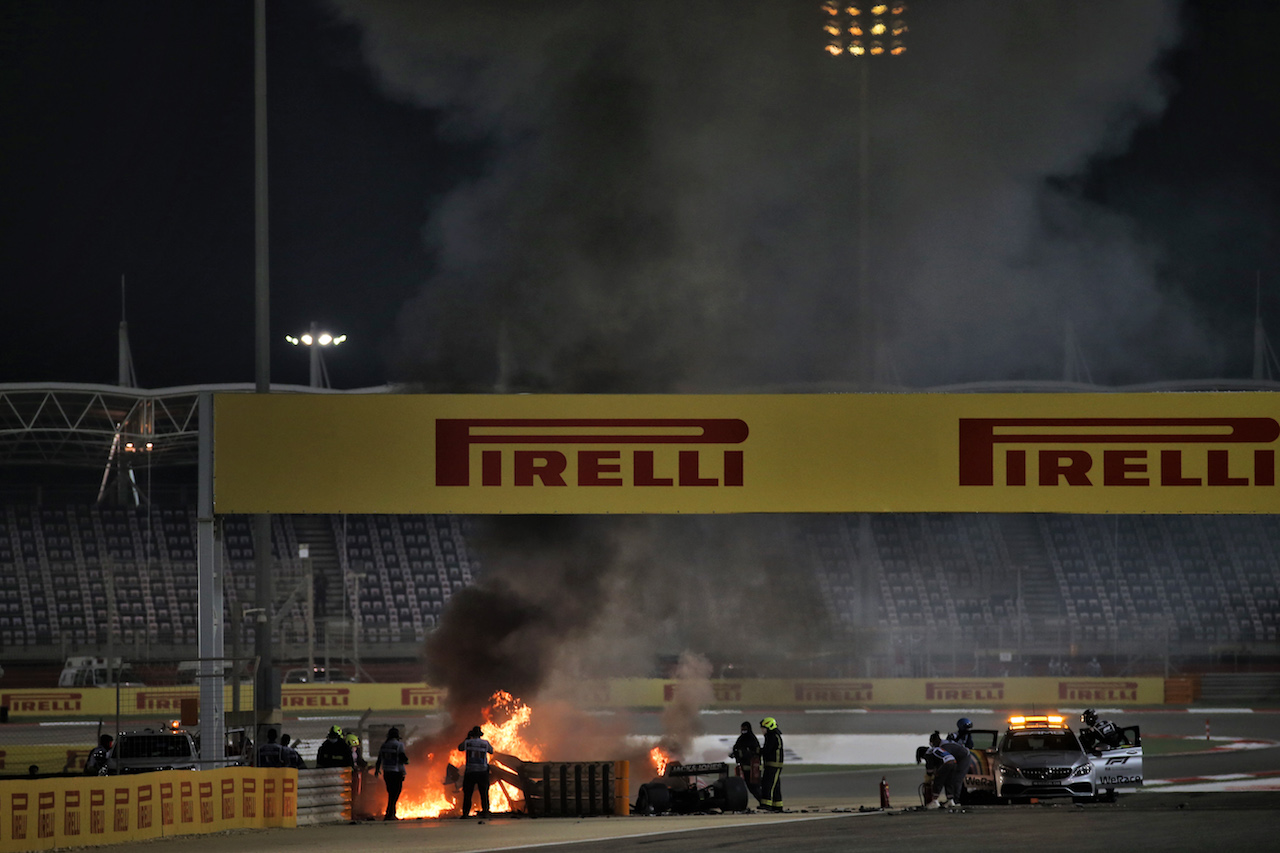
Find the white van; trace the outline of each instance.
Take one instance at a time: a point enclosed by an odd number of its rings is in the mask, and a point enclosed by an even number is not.
[[[74,656],[66,659],[58,683],[58,687],[95,687],[142,686],[139,682],[133,681],[131,665],[123,662],[119,657],[110,659],[85,656]]]

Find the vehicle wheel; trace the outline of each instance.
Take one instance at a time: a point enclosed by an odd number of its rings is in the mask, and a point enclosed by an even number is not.
[[[637,814],[659,814],[668,810],[670,806],[670,791],[664,783],[652,782],[641,786],[637,796],[636,809]]]
[[[746,782],[742,777],[730,776],[723,780],[724,784],[724,801],[723,811],[730,811],[739,812],[747,810],[749,801],[749,792]]]

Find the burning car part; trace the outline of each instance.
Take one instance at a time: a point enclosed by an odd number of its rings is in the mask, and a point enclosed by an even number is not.
[[[741,777],[730,775],[730,766],[725,763],[681,764],[673,761],[665,765],[659,778],[642,786],[637,796],[636,814],[661,814],[667,812],[682,814],[712,811],[746,811],[749,803],[747,783]],[[715,776],[717,780],[704,785],[699,778],[704,776]]]
[[[574,816],[628,814],[629,763],[625,761],[569,762],[544,762],[542,747],[524,734],[532,713],[528,705],[504,692],[496,693],[482,712],[486,718],[480,732],[495,748],[489,767],[491,812],[546,816]],[[449,759],[457,755],[450,744],[456,743],[451,732],[432,739],[429,747],[420,742],[410,744],[409,776],[425,780],[425,786],[416,790],[408,783],[397,808],[400,818],[433,818],[460,814],[463,770]],[[367,814],[378,814],[379,804],[372,798],[361,810]],[[379,796],[378,786],[366,785],[365,790]]]

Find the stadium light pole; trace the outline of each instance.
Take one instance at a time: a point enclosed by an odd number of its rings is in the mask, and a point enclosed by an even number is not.
[[[255,392],[270,394],[270,345],[268,159],[266,29],[266,0],[254,0],[254,75],[255,299]],[[276,679],[271,624],[268,619],[265,626],[260,624],[255,632],[255,650],[259,663],[255,685],[255,707],[259,709],[256,715],[255,743],[262,742],[258,728],[265,724],[278,721],[280,704],[279,687]],[[265,613],[271,613],[274,596],[271,517],[269,513],[258,513],[253,516],[252,536],[255,555],[255,605]]]
[[[871,171],[871,108],[870,63],[873,57],[902,56],[906,51],[904,39],[908,31],[905,2],[886,3],[838,2],[828,0],[822,3],[823,28],[829,38],[824,50],[833,57],[852,57],[859,61],[857,263],[854,371],[857,388],[874,391],[878,377],[877,362],[878,331],[874,308],[874,290],[870,270],[871,195],[869,186]],[[864,566],[870,566],[875,543],[870,513],[861,513],[858,524],[858,551]],[[868,571],[859,572],[859,600],[860,616],[864,624],[872,624],[874,617]]]
[[[824,19],[823,28],[829,38],[824,50],[833,57],[851,56],[859,61],[859,101],[857,253],[855,373],[858,386],[866,390],[873,389],[878,378],[877,357],[878,331],[874,308],[874,288],[870,272],[871,195],[869,186],[871,171],[871,109],[870,60],[874,57],[902,56],[906,53],[905,38],[907,31],[905,3],[839,3],[829,0],[820,4]]]
[[[311,388],[331,388],[326,365],[323,361],[322,352],[324,348],[340,345],[348,340],[346,334],[337,336],[328,332],[319,330],[316,323],[312,321],[309,331],[299,336],[286,335],[284,339],[295,346],[306,346],[310,353],[310,375],[309,384]]]

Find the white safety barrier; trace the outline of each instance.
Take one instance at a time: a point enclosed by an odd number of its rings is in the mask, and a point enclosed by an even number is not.
[[[352,820],[352,782],[350,770],[345,768],[324,768],[298,771],[297,807],[297,822],[299,826]]]

